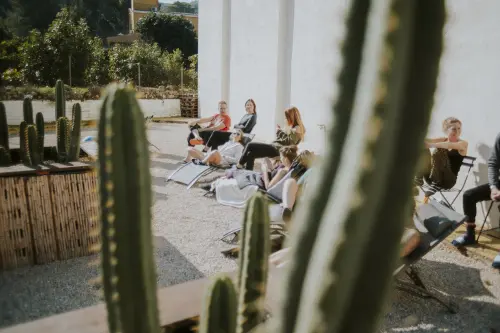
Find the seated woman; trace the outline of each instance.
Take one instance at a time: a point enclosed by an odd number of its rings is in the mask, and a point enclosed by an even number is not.
[[[190,130],[187,140],[189,146],[195,146],[191,142],[192,139],[202,140],[202,136],[205,136],[213,131],[229,131],[231,124],[231,119],[227,112],[227,103],[224,101],[220,101],[218,107],[219,105],[219,113],[212,116],[188,122],[188,126]],[[200,126],[200,124],[204,124],[207,123],[209,124],[205,127]]]
[[[236,163],[240,158],[244,148],[242,144],[243,134],[242,130],[236,130],[230,134],[230,141],[220,146],[215,150],[211,150],[210,152],[206,153],[201,152],[194,147],[188,147],[188,154],[186,158],[183,162],[188,163],[194,159],[199,164],[219,166],[229,166]]]
[[[200,134],[202,140],[195,139],[191,140],[191,144],[195,145],[200,144],[205,144],[204,152],[210,149],[214,150],[219,146],[229,141],[230,132],[222,131],[218,130],[216,131],[205,131]],[[243,116],[238,124],[234,125],[234,129],[240,129],[246,134],[250,133],[255,126],[257,120],[256,105],[252,98],[246,101],[245,106],[246,114]]]
[[[290,147],[284,147],[280,149],[280,157],[282,165],[274,170],[270,171],[264,163],[262,166],[262,173],[251,172],[242,170],[235,170],[232,174],[214,181],[207,190],[215,191],[216,200],[221,204],[238,208],[243,208],[250,197],[260,189],[267,190],[271,188],[275,185],[288,173],[293,162],[297,156],[297,147],[292,146]]]
[[[426,139],[425,142],[426,151],[424,152],[425,164],[423,168],[419,171],[415,179],[415,183],[419,186],[424,185],[424,180],[430,185],[436,186],[445,189],[450,189],[455,185],[459,171],[461,167],[463,159],[467,154],[468,146],[468,142],[460,138],[462,130],[462,125],[461,121],[453,117],[449,117],[444,120],[442,124],[443,132],[447,135],[445,137]],[[428,148],[435,148],[435,150],[431,155]],[[426,192],[426,197],[430,196]]]
[[[249,143],[245,148],[245,149],[237,167],[242,169],[244,165],[247,170],[253,170],[255,159],[267,157],[276,157],[280,155],[280,148],[286,146],[292,146],[296,145],[301,141],[302,141],[306,131],[301,118],[299,110],[295,107],[292,107],[284,111],[287,124],[283,130],[278,124],[276,132],[276,139],[270,144],[254,142]]]

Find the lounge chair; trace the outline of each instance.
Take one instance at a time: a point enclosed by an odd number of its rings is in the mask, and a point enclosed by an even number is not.
[[[212,173],[217,170],[225,170],[231,167],[216,166],[198,165],[191,162],[182,165],[171,174],[167,177],[166,182],[173,181],[187,185],[187,189],[189,189],[198,182],[201,178],[206,176]],[[256,134],[244,134],[243,139],[244,140],[243,145],[245,146],[252,141]]]
[[[452,313],[456,313],[457,309],[454,303],[444,301],[429,291],[419,276],[418,272],[414,266],[418,261],[443,241],[465,221],[465,216],[455,211],[436,201],[433,200],[419,206],[414,217],[414,223],[416,228],[420,233],[420,244],[414,251],[404,258],[393,274],[396,280],[396,288],[409,293],[415,296],[426,299],[433,299],[445,307]],[[406,273],[413,283],[403,280],[398,277]]]

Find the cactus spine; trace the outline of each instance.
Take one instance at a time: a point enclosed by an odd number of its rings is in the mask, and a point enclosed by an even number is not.
[[[35,124],[34,123],[33,118],[33,114],[32,99],[29,97],[25,97],[23,101],[23,111],[24,121],[29,125]]]
[[[99,144],[99,169],[101,200],[101,223],[103,284],[108,313],[109,329],[111,333],[119,331],[125,333],[160,333],[156,294],[156,278],[151,226],[151,214],[150,209],[152,201],[151,180],[149,168],[150,161],[142,112],[132,90],[120,85],[111,85],[108,89],[101,111],[98,140]]]
[[[7,120],[6,116],[6,112],[4,104],[0,101],[0,166],[6,166],[10,165],[11,161],[11,157],[9,147],[9,137]]]
[[[200,333],[207,333],[216,332],[225,333],[232,333],[236,332],[237,300],[236,290],[232,281],[228,276],[220,275],[214,279],[208,288],[201,315],[200,326]]]
[[[55,119],[57,120],[62,117],[66,117],[66,108],[65,101],[66,103],[65,95],[64,84],[61,79],[56,82],[56,115]]]
[[[57,154],[59,162],[66,162],[68,158],[69,136],[69,121],[66,117],[62,117],[57,120],[56,124],[57,146]]]
[[[68,157],[68,161],[77,161],[79,156],[80,148],[80,137],[81,115],[81,107],[79,103],[73,104],[72,113],[72,123],[70,139],[69,153]]]
[[[39,158],[39,163],[43,163],[44,159],[44,121],[43,114],[39,111],[36,115],[36,120],[35,118],[36,123],[37,137],[38,148]]]

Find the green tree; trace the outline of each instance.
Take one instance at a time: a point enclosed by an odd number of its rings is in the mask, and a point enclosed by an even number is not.
[[[167,4],[165,11],[168,13],[195,13],[195,9],[191,3],[177,1],[173,3],[168,5]]]
[[[26,80],[31,83],[49,85],[53,85],[57,79],[62,79],[66,82],[70,82],[69,74],[71,65],[71,85],[80,86],[85,85],[88,79],[93,83],[105,80],[104,76],[98,73],[96,66],[106,68],[104,63],[105,55],[97,53],[102,46],[102,42],[96,37],[90,37],[89,28],[84,19],[78,19],[78,15],[66,8],[59,12],[47,31],[44,35],[38,31],[32,31],[21,49],[23,70]]]
[[[149,13],[146,16],[139,20],[137,30],[141,35],[142,39],[147,42],[156,43],[164,50],[170,53],[177,49],[180,49],[186,60],[190,55],[197,54],[198,43],[196,34],[194,27],[190,21],[180,16],[172,15],[165,13]]]

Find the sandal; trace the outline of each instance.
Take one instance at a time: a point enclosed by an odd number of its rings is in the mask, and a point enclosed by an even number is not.
[[[190,144],[194,146],[199,145],[203,145],[204,143],[205,142],[201,139],[191,139],[189,142]]]

